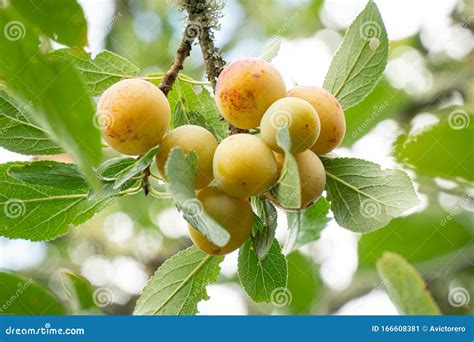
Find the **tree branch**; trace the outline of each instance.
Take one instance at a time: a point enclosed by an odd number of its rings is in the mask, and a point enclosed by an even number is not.
[[[199,40],[199,43],[203,57],[207,76],[213,89],[215,90],[217,79],[222,69],[226,63],[222,57],[220,50],[214,45],[214,35],[213,31],[220,28],[218,20],[222,17],[221,12],[223,5],[219,0],[182,0],[181,6],[188,13],[189,21],[189,25],[193,27],[195,35]]]
[[[190,54],[192,47],[192,43],[196,37],[189,36],[190,24],[187,24],[180,44],[176,52],[175,58],[171,66],[165,74],[165,75],[161,82],[159,87],[163,92],[166,96],[171,90],[173,85],[177,78],[179,73],[183,68],[184,61]]]
[[[199,42],[201,50],[204,60],[206,72],[208,78],[214,91],[216,86],[217,80],[222,70],[226,63],[222,56],[219,48],[215,47],[212,31],[210,27],[203,28],[203,33],[199,36]],[[230,134],[246,133],[248,130],[238,128],[230,124],[229,123]]]
[[[207,76],[212,86],[213,90],[215,90],[217,80],[222,70],[226,63],[221,54],[219,48],[215,47],[213,39],[213,34],[210,27],[204,27],[202,33],[199,37],[199,42],[201,50],[204,60],[206,71]]]
[[[218,21],[221,17],[222,3],[218,0],[184,0],[182,5],[188,13],[191,23],[197,32],[200,48],[202,53],[207,77],[215,93],[216,84],[219,76],[226,63],[219,48],[214,45],[214,31],[220,27]],[[230,134],[244,133],[249,131],[244,129],[240,129],[229,124]]]
[[[190,23],[188,23],[185,28],[181,42],[177,50],[173,63],[167,71],[159,86],[160,90],[167,96],[171,90],[173,85],[177,78],[179,73],[183,68],[184,63],[185,59],[189,56],[192,48],[192,44],[197,36],[192,34],[193,31]],[[144,171],[144,177],[141,182],[141,186],[146,197],[149,194],[151,185],[149,180],[150,174],[150,165]]]

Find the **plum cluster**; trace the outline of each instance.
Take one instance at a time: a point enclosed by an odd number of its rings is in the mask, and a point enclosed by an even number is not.
[[[277,143],[277,132],[287,126],[291,142],[291,153],[295,156],[301,183],[301,209],[308,207],[320,197],[325,187],[325,173],[323,165],[318,156],[330,152],[340,144],[345,134],[345,120],[343,111],[337,99],[325,89],[312,86],[299,86],[287,91],[283,78],[276,68],[264,60],[256,58],[243,58],[228,64],[222,71],[217,82],[215,98],[216,104],[223,118],[233,126],[249,133],[232,134],[218,143],[213,134],[203,127],[194,125],[183,125],[168,132],[171,112],[166,96],[154,85],[144,80],[134,79],[120,81],[105,91],[98,103],[98,116],[105,115],[105,125],[101,126],[104,138],[111,147],[124,154],[133,155],[143,154],[153,147],[159,145],[156,160],[157,169],[166,181],[165,166],[170,151],[178,146],[186,153],[193,150],[198,158],[196,182],[197,197],[207,213],[229,232],[231,237],[227,245],[223,247],[216,246],[190,225],[189,230],[193,242],[203,251],[212,255],[226,254],[240,247],[250,235],[252,229],[253,215],[249,197],[263,194],[278,206],[284,207],[267,191],[277,183],[283,168],[284,152]]]

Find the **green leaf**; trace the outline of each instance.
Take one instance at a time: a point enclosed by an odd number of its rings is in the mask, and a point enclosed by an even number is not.
[[[281,44],[281,40],[280,38],[276,38],[274,37],[266,44],[260,56],[258,56],[268,62],[270,62],[277,56],[280,49]]]
[[[277,227],[277,213],[276,209],[272,203],[263,197],[251,197],[251,203],[254,211],[258,219],[254,221],[255,232],[253,239],[254,246],[259,260],[263,260],[266,256],[272,245],[275,235],[275,231]]]
[[[141,173],[150,165],[158,150],[158,147],[156,147],[151,149],[142,156],[138,158],[135,162],[118,173],[115,181],[113,187],[115,189],[119,189],[128,181],[132,178]]]
[[[266,256],[263,260],[259,260],[251,238],[239,249],[238,265],[238,273],[240,281],[245,290],[251,299],[256,302],[267,302],[274,301],[275,297],[286,290],[287,280],[287,262],[285,257],[282,253],[278,242],[274,239],[271,247]]]
[[[416,171],[417,175],[421,175],[431,177],[440,177],[453,180],[460,178],[470,181],[474,181],[474,174],[473,170],[474,160],[473,148],[474,124],[474,106],[466,106],[462,107],[451,107],[443,110],[437,115],[440,121],[436,124],[418,134],[408,134],[400,136],[396,144],[396,149],[395,153],[399,162]]]
[[[70,302],[72,314],[100,314],[101,311],[94,301],[94,289],[88,280],[79,275],[67,270],[61,270],[60,273],[62,283],[65,291]]]
[[[21,26],[18,32],[25,34],[14,38],[10,35],[0,35],[0,62],[0,78],[4,79],[8,89],[24,101],[31,104],[32,111],[35,115],[35,120],[51,134],[53,139],[63,147],[65,151],[74,159],[90,184],[97,188],[99,183],[93,172],[93,167],[97,166],[102,156],[100,133],[93,125],[95,110],[91,100],[85,89],[79,76],[71,65],[66,62],[50,62],[39,51],[39,38],[32,29],[21,32]],[[10,9],[0,11],[0,27],[23,19]]]
[[[393,218],[398,216],[408,209],[420,203],[409,178],[403,171],[391,169],[381,170],[380,166],[374,163],[354,158],[322,158],[326,173],[326,188],[333,213],[336,220],[339,225],[352,231],[360,233],[367,233],[386,226]]]
[[[362,101],[374,88],[379,81],[382,75],[386,65],[388,57],[389,43],[383,21],[376,5],[373,1],[369,1],[366,7],[357,17],[347,30],[344,39],[334,57],[331,64],[324,83],[324,88],[333,94],[339,101],[345,110],[356,105]]]
[[[84,177],[78,170],[76,165],[50,161],[33,161],[35,162],[25,163],[17,165],[12,165],[7,171],[9,176],[26,183],[42,186],[47,186],[70,190],[81,189],[87,188],[87,183]]]
[[[287,217],[289,233],[284,249],[286,255],[308,243],[319,239],[321,231],[325,228],[330,219],[328,216],[330,205],[322,196],[318,201],[308,208],[300,211],[292,212],[287,212]]]
[[[207,129],[219,140],[224,139],[227,135],[228,125],[225,121],[221,119],[214,100],[207,88],[202,85],[198,84],[192,79],[181,74],[174,84],[172,90],[168,93],[168,98],[173,115],[172,127],[177,127],[182,125],[191,124],[202,126]]]
[[[65,311],[58,299],[48,290],[36,282],[31,278],[27,278],[7,272],[0,272],[0,304],[0,314],[23,315],[64,315]]]
[[[292,314],[302,315],[315,314],[311,311],[314,307],[314,302],[317,297],[323,290],[323,285],[318,275],[318,271],[313,260],[309,257],[297,252],[293,252],[287,256],[288,268],[288,286],[287,284],[288,293],[291,294],[291,300],[288,300],[288,306]]]
[[[95,172],[96,172],[97,177],[105,181],[110,181],[114,182],[117,178],[117,174],[118,174],[123,170],[132,166],[136,161],[136,159],[129,157],[118,157],[112,158],[107,160],[98,167]]]
[[[44,185],[44,183],[53,183],[53,180],[43,181],[42,185],[23,182],[7,175],[7,171],[12,167],[16,170],[23,166],[28,167],[37,163],[23,163],[17,162],[0,165],[0,236],[19,239],[28,239],[34,241],[42,241],[54,239],[66,233],[70,227],[76,226],[85,222],[111,202],[111,198],[89,198],[89,189],[86,185],[82,188],[76,187],[66,188],[64,175],[60,175],[58,182],[62,186],[54,186]],[[58,165],[64,170],[65,166],[59,163],[50,165]],[[53,177],[54,172],[50,172],[48,177]]]
[[[69,49],[62,49],[51,52],[49,55],[52,60],[68,61],[73,64],[76,69],[80,74],[85,84],[87,89],[91,96],[99,96],[109,87],[120,80],[137,77],[140,71],[138,67],[123,57],[109,51],[105,50],[98,54],[93,59],[90,53],[87,53],[81,49],[75,48]]]
[[[392,301],[395,305],[401,315],[440,315],[441,313],[437,305],[429,292],[426,288],[426,284],[420,275],[413,266],[408,263],[404,258],[394,253],[387,252],[377,261],[377,270],[382,281]]]
[[[205,211],[202,204],[195,195],[195,181],[197,169],[197,155],[192,150],[186,157],[182,149],[176,148],[171,150],[165,166],[165,171],[169,180],[168,185],[169,192],[172,193],[178,208],[182,213],[184,218],[197,230],[215,244],[220,247],[225,246],[230,238],[230,234]]]
[[[447,212],[437,205],[432,205],[420,213],[415,213],[408,216],[394,219],[383,229],[372,233],[363,235],[360,239],[358,248],[359,260],[359,268],[374,268],[377,260],[386,251],[395,252],[405,258],[411,263],[420,264],[436,259],[444,258],[448,260],[462,251],[474,250],[474,232],[472,228],[472,218],[467,211],[462,212],[462,204],[455,209],[456,216]],[[469,204],[466,198],[464,205]]]
[[[197,313],[197,304],[202,300],[208,299],[206,289],[206,285],[216,282],[220,271],[220,264],[224,258],[221,256],[217,257],[208,255],[202,252],[194,246],[192,246],[170,258],[159,268],[143,289],[142,293],[137,302],[134,312],[135,315],[193,315]]]
[[[260,233],[264,231],[265,227],[265,226],[261,218],[254,213],[253,214],[252,233],[252,235],[255,235],[256,233]]]
[[[411,98],[405,91],[396,89],[390,85],[386,79],[382,79],[370,94],[360,104],[345,111],[346,131],[342,144],[344,146],[350,146],[355,142],[360,139],[373,129],[379,123],[387,118],[396,119],[403,115],[404,111],[411,102]]]
[[[140,159],[135,159],[131,157],[119,157],[108,160],[99,166],[99,167],[96,171],[98,178],[104,181],[100,189],[90,193],[88,199],[91,200],[105,200],[108,198],[116,196],[121,192],[133,188],[137,188],[142,180],[132,177],[125,176],[126,173],[131,171],[136,164]],[[119,178],[123,178],[118,187],[116,185]]]
[[[38,26],[42,32],[52,39],[62,44],[69,46],[85,46],[87,43],[87,24],[81,7],[76,0],[63,0],[59,1],[53,0],[31,0],[27,1],[21,0],[10,0],[10,3],[25,17],[32,23]]]
[[[301,206],[301,187],[297,162],[291,152],[291,141],[288,128],[286,126],[280,129],[277,134],[277,143],[285,152],[285,156],[280,178],[275,186],[270,191],[270,193],[275,199],[279,203],[284,207],[288,209],[299,209]]]
[[[62,149],[54,142],[50,139],[47,132],[33,121],[29,112],[30,106],[22,106],[10,96],[4,88],[0,86],[0,146],[14,152],[26,155],[46,155],[63,153]]]

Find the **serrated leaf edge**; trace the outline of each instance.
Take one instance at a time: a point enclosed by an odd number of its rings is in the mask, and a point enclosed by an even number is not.
[[[152,312],[153,316],[162,309],[196,273],[207,263],[213,258],[222,258],[218,265],[219,271],[220,274],[220,263],[223,259],[223,257],[217,257],[210,255],[206,255],[196,267],[172,293],[168,297],[159,307]],[[199,252],[204,253],[193,246],[191,246],[179,252],[170,258],[167,259],[156,271],[153,276],[149,278],[149,279],[143,288],[139,298],[135,307],[136,308],[142,303],[150,298],[154,293],[153,293],[146,298],[142,297],[143,291],[145,288],[152,284],[153,280],[158,279],[158,273],[160,269],[171,263],[178,258],[192,249],[195,249],[195,252]],[[213,282],[217,281],[217,276],[208,279],[208,280],[203,287],[204,292],[207,296],[206,286]],[[136,315],[135,311],[133,315]]]

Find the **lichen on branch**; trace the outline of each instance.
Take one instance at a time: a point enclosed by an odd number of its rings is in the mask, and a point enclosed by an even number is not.
[[[216,0],[179,0],[178,4],[182,10],[188,12],[189,21],[188,25],[193,27],[193,32],[198,39],[204,62],[207,77],[215,93],[217,80],[226,63],[219,48],[215,46],[214,41],[215,37],[213,32],[220,29],[219,19],[223,16],[221,12],[224,6],[222,1]],[[244,133],[248,131],[229,125],[230,130],[230,134]]]
[[[221,11],[223,7],[223,2],[216,0],[177,0],[176,3],[181,10],[186,12],[188,16],[188,21],[185,27],[182,40],[177,50],[175,58],[170,68],[166,73],[160,85],[160,89],[166,94],[170,91],[179,73],[183,68],[184,61],[190,54],[193,42],[198,39],[204,61],[207,76],[214,90],[215,88],[217,79],[225,63],[220,51],[214,44],[214,31],[220,28],[219,20],[222,16]]]
[[[216,0],[181,0],[179,3],[181,8],[188,13],[189,21],[188,25],[192,25],[199,41],[200,48],[203,56],[207,76],[214,90],[215,88],[217,79],[222,69],[226,63],[222,56],[220,49],[215,46],[214,41],[214,31],[220,29],[219,19],[222,18],[222,14],[223,2]]]

